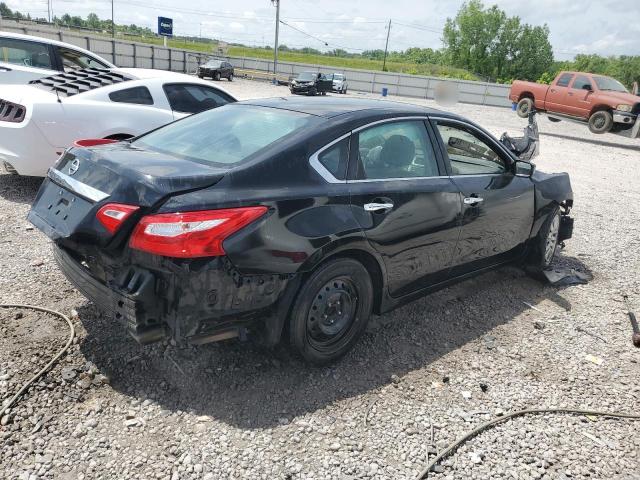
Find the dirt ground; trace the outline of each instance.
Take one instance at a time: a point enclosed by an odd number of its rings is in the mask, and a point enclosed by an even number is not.
[[[640,314],[640,143],[612,135],[592,136],[584,125],[540,119],[542,155],[535,162],[541,171],[570,173],[575,196],[575,231],[557,262],[592,277],[588,285],[557,288],[537,282],[515,267],[504,268],[444,290],[376,319],[354,351],[332,367],[316,368],[304,364],[283,345],[270,352],[237,341],[182,349],[164,343],[142,347],[129,338],[114,320],[100,312],[65,280],[53,261],[49,241],[25,219],[41,180],[0,174],[0,303],[30,303],[72,314],[78,337],[70,352],[0,421],[0,478],[121,479],[125,478],[192,479],[411,479],[451,441],[495,415],[526,408],[563,406],[640,414],[640,350],[633,348],[623,295],[628,295],[630,307]],[[539,415],[510,420],[468,442],[429,477],[452,479],[640,479],[640,422],[565,415]],[[66,342],[67,325],[50,315],[15,309],[0,309],[0,399],[6,400]],[[474,119],[497,136],[505,130],[518,135],[526,123],[508,109],[459,104],[447,109]],[[241,99],[289,94],[287,88],[238,79],[220,84]],[[434,106],[429,100],[395,99]]]

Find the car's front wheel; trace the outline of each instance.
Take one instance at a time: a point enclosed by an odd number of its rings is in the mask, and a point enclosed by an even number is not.
[[[213,75],[213,80],[218,81],[219,81],[221,77],[219,72],[215,72]]]
[[[229,73],[228,80],[230,82],[232,82],[234,77],[233,73],[231,73],[230,75]]]
[[[595,112],[591,115],[588,121],[588,125],[591,132],[595,134],[601,134],[609,132],[612,128],[613,124],[613,116],[609,111],[603,110]]]
[[[550,267],[555,257],[559,242],[558,242],[560,227],[560,209],[556,206],[552,213],[548,216],[541,228],[537,236],[533,241],[531,252],[527,264],[534,272],[539,273]]]
[[[372,310],[373,300],[373,287],[370,275],[364,266],[356,260],[341,258],[329,262],[322,266],[311,275],[302,286],[293,305],[289,321],[290,342],[307,361],[317,364],[326,364],[339,358],[351,349],[365,330]]]

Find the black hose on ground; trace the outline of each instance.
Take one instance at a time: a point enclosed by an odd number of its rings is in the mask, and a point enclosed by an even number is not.
[[[529,414],[554,413],[575,414],[629,419],[640,420],[640,415],[624,413],[608,412],[566,408],[542,408],[540,409],[527,409],[515,412],[498,417],[484,423],[464,435],[459,439],[452,443],[433,459],[415,478],[415,480],[422,480],[426,478],[433,467],[443,459],[451,454],[464,443],[490,427],[503,422],[509,419]]]
[[[66,344],[48,363],[20,388],[16,394],[4,405],[0,409],[0,418],[2,417],[5,411],[15,404],[16,400],[38,379],[52,367],[55,363],[68,349],[72,343],[75,336],[75,329],[69,317],[57,311],[37,306],[21,304],[0,304],[0,308],[9,308],[30,309],[48,313],[63,319],[67,322],[70,330],[70,334]]]

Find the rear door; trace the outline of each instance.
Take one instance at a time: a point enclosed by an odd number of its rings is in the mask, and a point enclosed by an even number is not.
[[[516,176],[513,161],[494,139],[476,127],[463,121],[445,118],[433,118],[433,123],[453,181],[462,193],[462,223],[453,261],[452,276],[457,276],[517,258],[524,253],[525,243],[528,239],[532,228],[534,212],[534,187],[530,178]]]
[[[396,298],[446,279],[459,231],[458,221],[461,210],[460,194],[457,187],[444,172],[444,164],[433,147],[434,136],[430,135],[424,119],[393,119],[362,128],[353,133],[349,166],[349,185],[353,209],[370,244],[383,258],[387,275],[389,293]]]
[[[568,107],[568,95],[569,89],[568,87],[574,75],[571,73],[564,73],[559,77],[557,82],[548,88],[545,105],[547,111],[570,115],[571,115],[571,111]]]

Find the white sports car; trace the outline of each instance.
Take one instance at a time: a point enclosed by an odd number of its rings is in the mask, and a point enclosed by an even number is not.
[[[115,68],[115,66],[103,58],[89,51],[74,45],[42,37],[0,31],[0,85],[9,84],[25,84],[32,80],[51,75],[58,71],[65,72],[80,68]]]
[[[55,163],[65,149],[81,139],[109,139],[122,140],[136,136],[185,116],[236,101],[232,95],[206,81],[182,74],[157,70],[123,69],[82,69],[38,79],[27,85],[3,85],[0,91],[0,161],[8,172],[22,175],[45,176],[49,167]]]

